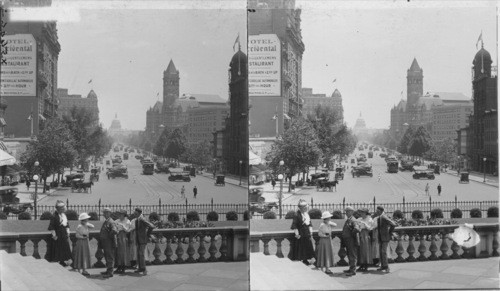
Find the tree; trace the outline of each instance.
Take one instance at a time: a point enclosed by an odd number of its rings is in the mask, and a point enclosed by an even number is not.
[[[87,109],[74,106],[74,107],[70,109],[69,114],[63,116],[63,121],[69,129],[75,142],[75,148],[78,154],[78,158],[77,163],[84,165],[90,157],[99,158],[105,155],[111,148],[112,142],[107,133],[103,130],[101,126],[95,126],[96,119],[92,112]]]
[[[313,109],[315,111],[307,116],[307,120],[311,125],[315,132],[318,138],[318,146],[321,150],[323,156],[324,162],[328,162],[333,156],[338,155],[342,156],[350,154],[355,148],[357,141],[356,137],[353,134],[342,121],[341,116],[338,111],[333,108],[319,105]]]
[[[319,141],[316,132],[309,122],[301,118],[292,120],[290,126],[284,132],[282,137],[273,144],[271,149],[266,158],[270,161],[269,166],[276,172],[284,171],[290,177],[305,170],[309,167],[317,165],[321,155],[321,150],[318,145]],[[280,169],[279,161],[284,160],[284,168]],[[290,180],[289,190],[291,187],[291,178]]]
[[[405,132],[399,143],[398,147],[398,151],[403,154],[409,154],[409,145],[411,141],[413,138],[415,132],[415,128],[414,127],[410,125]]]
[[[183,133],[181,129],[176,128],[173,131],[170,135],[168,139],[168,143],[166,151],[166,156],[173,159],[178,160],[183,153],[185,152],[186,148],[186,142],[187,144],[186,138]]]
[[[206,166],[210,164],[212,159],[213,151],[213,145],[210,143],[205,141],[201,141],[196,143],[187,145],[186,150],[182,156],[182,160],[188,163],[201,166]]]
[[[152,151],[155,155],[163,157],[165,157],[168,145],[168,141],[172,132],[166,128],[162,131],[162,133],[154,145]]]
[[[415,156],[422,157],[424,153],[428,151],[430,148],[431,140],[430,135],[427,130],[423,126],[419,126],[416,130],[411,139],[408,145],[408,153],[413,156]]]
[[[40,133],[37,140],[31,141],[28,145],[26,150],[22,155],[20,160],[24,168],[28,170],[29,173],[35,173],[34,165],[37,160],[39,163],[39,169],[36,169],[36,173],[39,173],[45,184],[47,177],[53,174],[58,173],[65,167],[71,167],[76,159],[77,153],[75,149],[75,142],[70,131],[64,123],[58,119],[51,119],[47,121],[45,128]]]
[[[452,163],[456,158],[457,153],[456,152],[456,141],[450,138],[445,138],[447,139],[431,142],[430,148],[426,153],[429,158],[433,160],[445,163]]]

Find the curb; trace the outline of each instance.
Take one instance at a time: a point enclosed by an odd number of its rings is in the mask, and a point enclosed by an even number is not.
[[[229,180],[225,180],[225,183],[240,187],[244,188],[248,188],[249,187],[245,184],[247,183],[242,183],[240,186],[238,182],[233,182]],[[198,176],[201,176],[210,180],[214,180],[211,176],[202,174]]]
[[[491,184],[487,182],[486,183],[481,181],[478,181],[474,179],[470,179],[469,177],[469,181],[471,181],[485,185],[492,187],[499,188],[499,186],[497,185]],[[446,174],[454,176],[458,178],[459,177],[455,174],[447,172],[445,172]]]

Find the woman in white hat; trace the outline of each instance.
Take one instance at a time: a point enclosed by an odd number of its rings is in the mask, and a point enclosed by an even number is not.
[[[79,217],[80,224],[76,228],[75,235],[77,239],[76,245],[74,251],[74,261],[73,266],[79,273],[81,268],[83,276],[90,276],[86,269],[91,267],[91,260],[89,244],[89,229],[95,226],[87,222],[91,217],[86,213],[81,213]]]
[[[66,210],[66,204],[62,201],[58,200],[55,206],[56,210],[49,224],[48,230],[51,232],[52,238],[49,240],[48,245],[47,260],[50,262],[59,262],[62,266],[66,266],[66,261],[72,259],[72,255],[70,245],[68,240],[70,231],[69,227],[68,220],[65,214]]]
[[[370,232],[374,227],[374,223],[372,218],[370,215],[368,208],[362,208],[357,211],[360,213],[360,216],[357,221],[358,221],[361,230],[360,235],[359,258],[359,262],[360,266],[357,271],[368,271],[368,266],[373,264],[372,244],[370,236]]]
[[[331,221],[332,214],[328,211],[322,212],[322,217],[323,221],[319,227],[318,232],[318,236],[320,237],[318,245],[316,249],[316,267],[321,269],[325,268],[325,274],[332,274],[329,268],[334,266],[334,255],[332,241],[331,236],[332,228],[338,225]]]

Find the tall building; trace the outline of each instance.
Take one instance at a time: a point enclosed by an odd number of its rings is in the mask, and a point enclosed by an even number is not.
[[[325,107],[329,107],[333,109],[340,115],[340,119],[343,124],[343,113],[342,96],[339,90],[335,89],[331,96],[326,96],[326,94],[313,94],[313,88],[302,88],[302,99],[304,100],[303,107],[302,111],[304,116],[307,116],[314,113],[317,106]]]
[[[249,0],[248,7],[256,11],[248,14],[248,36],[249,41],[248,50],[249,75],[250,121],[251,119],[250,135],[256,137],[274,137],[281,134],[291,119],[302,115],[302,58],[305,48],[302,38],[300,25],[301,21],[301,10],[295,8],[295,0]]]
[[[498,173],[498,130],[497,71],[497,67],[492,66],[492,59],[490,53],[482,46],[473,59],[472,76],[473,96],[474,108],[473,113],[470,117],[470,122],[467,134],[467,156],[471,170],[489,173]]]
[[[58,40],[56,22],[50,21],[43,22],[25,21],[8,22],[4,29],[6,35],[1,37],[7,43],[7,64],[1,66],[1,95],[9,106],[4,118],[6,122],[5,136],[13,138],[30,137],[32,134],[36,136],[43,127],[44,120],[57,116],[57,92],[58,58],[61,48]],[[31,1],[30,6],[51,6],[51,0]],[[22,5],[22,3],[7,0],[6,7]]]
[[[224,139],[222,153],[222,155],[227,173],[247,177],[248,173],[249,139],[248,126],[249,128],[248,115],[248,85],[247,56],[242,52],[241,47],[232,58],[229,67],[229,98],[230,110],[229,115],[225,121],[225,128],[223,132]],[[218,138],[216,134],[214,138]]]
[[[146,135],[150,140],[155,141],[160,135],[164,127],[172,130],[179,127],[186,135],[188,134],[189,112],[191,109],[204,108],[210,108],[214,107],[223,108],[227,107],[226,101],[222,99],[219,95],[211,94],[184,94],[180,97],[180,83],[179,72],[176,67],[171,59],[166,69],[163,73],[163,102],[157,101],[154,106],[149,108],[146,113]]]
[[[57,113],[60,118],[65,115],[68,115],[73,107],[80,108],[84,108],[91,113],[94,121],[94,126],[99,126],[99,116],[98,99],[96,93],[91,89],[86,98],[83,98],[82,95],[72,94],[68,94],[68,89],[58,88],[57,91],[57,95],[59,102],[58,112]]]
[[[456,138],[456,131],[461,124],[467,124],[467,106],[470,110],[471,99],[463,94],[454,92],[426,92],[424,95],[423,78],[423,70],[415,58],[407,72],[407,96],[406,100],[403,99],[391,109],[391,124],[390,133],[398,142],[408,127],[409,126],[424,126],[429,133],[437,140],[443,137],[449,137]],[[453,122],[457,123],[451,128]]]

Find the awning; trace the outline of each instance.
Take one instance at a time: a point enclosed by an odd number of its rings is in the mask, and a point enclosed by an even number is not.
[[[262,163],[262,159],[257,155],[251,151],[249,151],[249,165],[257,165]]]
[[[0,166],[10,166],[15,164],[16,163],[16,159],[5,151],[1,150],[0,151]]]

